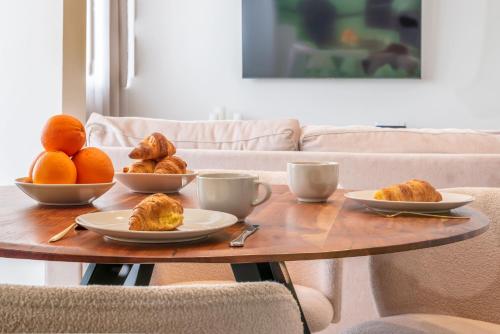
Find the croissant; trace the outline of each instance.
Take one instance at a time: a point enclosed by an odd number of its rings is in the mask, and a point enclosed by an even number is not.
[[[176,149],[172,142],[169,141],[165,136],[160,133],[155,132],[141,141],[130,153],[129,156],[132,159],[142,159],[140,160],[159,159],[168,156],[175,155]]]
[[[154,172],[161,174],[185,174],[186,172],[187,163],[183,160],[176,156],[170,156],[164,158],[158,162],[155,168]]]
[[[126,173],[154,173],[156,162],[155,160],[144,160],[142,161],[136,162],[129,166],[123,168],[123,172]]]
[[[442,200],[441,194],[428,182],[420,180],[412,179],[403,184],[398,184],[385,188],[380,189],[374,194],[374,198],[378,200],[397,201],[429,202],[438,202]]]
[[[160,193],[156,193],[147,197],[141,201],[138,205],[134,207],[132,214],[129,219],[129,230],[142,231],[171,231],[183,224],[183,207],[179,202],[164,194]]]

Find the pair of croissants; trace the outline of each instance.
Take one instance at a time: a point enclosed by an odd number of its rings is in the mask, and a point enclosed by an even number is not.
[[[163,134],[155,132],[142,140],[130,153],[129,156],[132,159],[136,159],[140,160],[122,169],[124,173],[147,173],[170,174],[186,174],[187,163],[184,160],[177,156],[175,156],[176,148],[173,143],[166,138]]]

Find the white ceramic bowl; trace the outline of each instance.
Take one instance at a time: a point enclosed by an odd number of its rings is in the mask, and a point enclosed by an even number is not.
[[[141,193],[175,193],[187,185],[197,177],[197,173],[193,172],[185,174],[168,174],[146,173],[131,173],[115,172],[115,179],[133,191]]]
[[[84,184],[37,184],[22,182],[23,178],[15,179],[15,184],[27,195],[41,204],[48,205],[86,205],[91,203],[109,190],[115,183],[114,181],[110,183]]]

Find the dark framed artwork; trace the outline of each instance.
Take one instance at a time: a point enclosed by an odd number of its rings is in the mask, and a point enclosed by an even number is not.
[[[243,78],[421,78],[421,0],[242,0],[242,32]]]

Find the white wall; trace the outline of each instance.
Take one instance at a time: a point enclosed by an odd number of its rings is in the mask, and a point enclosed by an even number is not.
[[[30,164],[34,157],[42,150],[40,142],[40,131],[46,119],[53,114],[61,113],[62,73],[62,0],[0,0],[0,155],[1,159],[0,170],[0,184],[11,184],[14,178],[26,175]],[[44,284],[45,271],[44,262],[16,260],[0,258],[0,283]]]
[[[61,113],[62,89],[62,0],[50,0],[46,1],[34,0],[0,0],[0,111],[1,115],[0,128],[0,156],[3,162],[0,166],[0,184],[11,184],[15,177],[26,176],[27,172],[32,160],[42,149],[40,138],[41,129],[47,118],[54,114]]]
[[[128,108],[125,114],[178,119],[206,119],[214,106],[225,106],[230,111],[242,113],[244,118],[299,118],[303,123],[358,124],[373,124],[377,122],[404,122],[413,127],[447,127],[500,128],[500,1],[496,0],[424,0],[423,25],[423,80],[259,80],[241,79],[241,0],[138,0],[136,25],[137,37],[137,76],[127,92]]]

